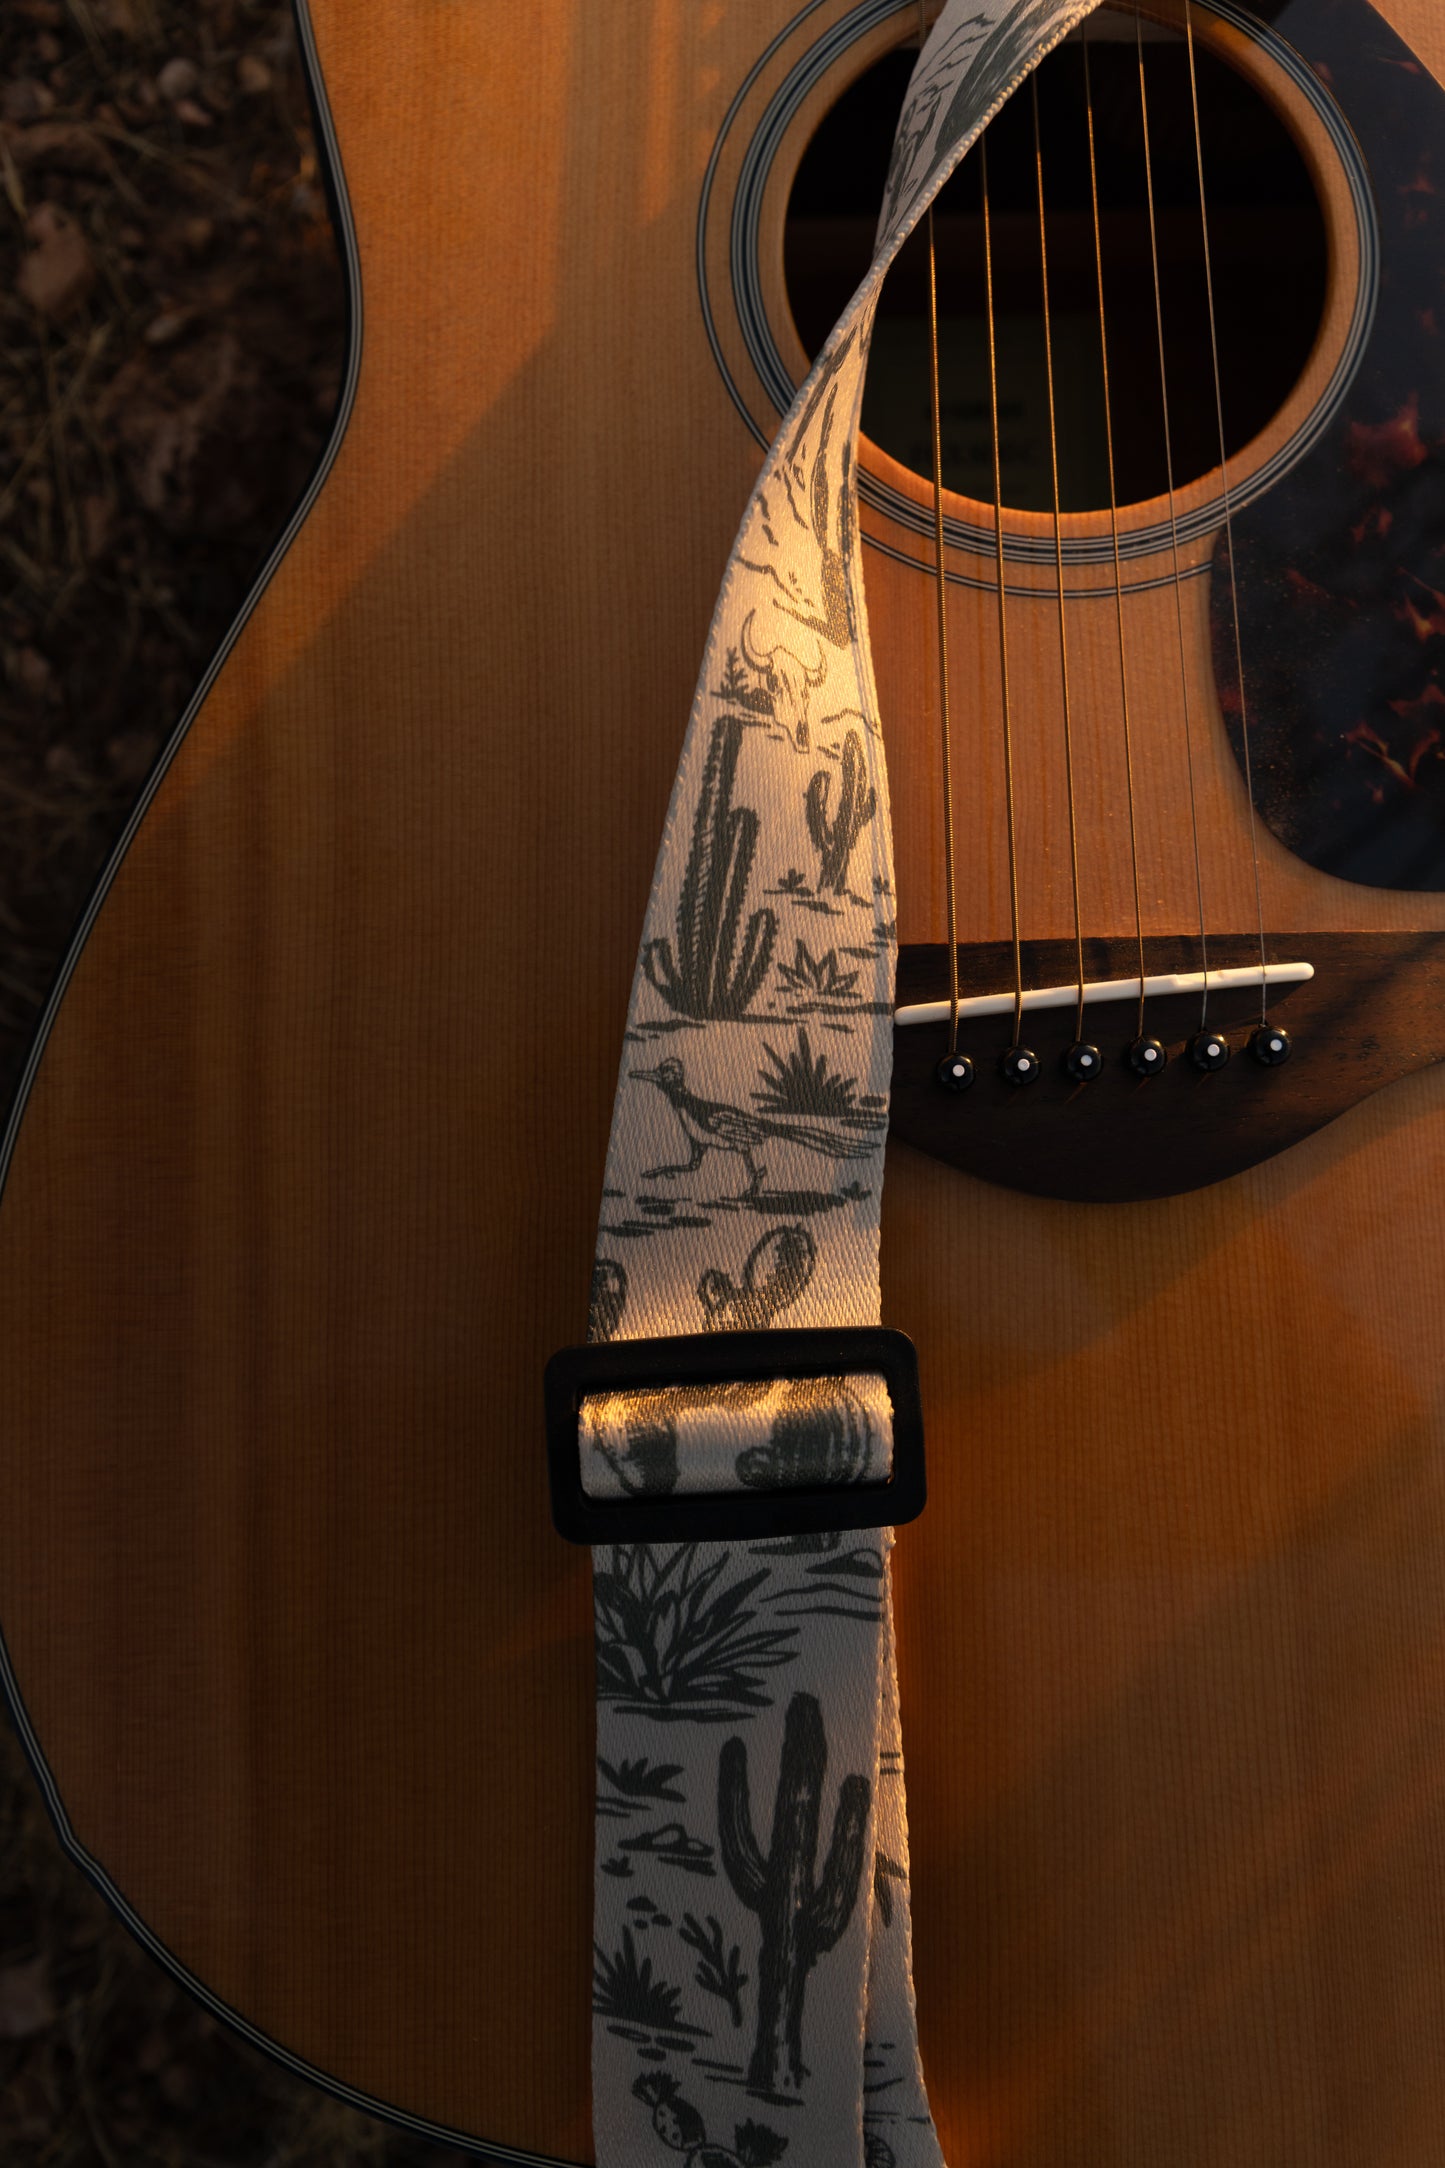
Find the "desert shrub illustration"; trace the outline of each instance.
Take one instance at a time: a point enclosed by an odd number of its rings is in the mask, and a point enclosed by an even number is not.
[[[836,1946],[852,1916],[862,1872],[871,1796],[870,1781],[859,1774],[845,1777],[840,1787],[830,1844],[820,1879],[815,1874],[827,1749],[821,1706],[812,1694],[795,1693],[786,1714],[769,1852],[764,1856],[754,1834],[749,1797],[747,1747],[740,1736],[727,1740],[720,1757],[718,1785],[719,1854],[738,1898],[758,1916],[761,1928],[755,2041],[747,2075],[749,2087],[769,2094],[799,2092],[808,2073],[802,2054],[802,2020],[809,1976],[818,1959]]]
[[[696,1985],[725,2002],[735,2027],[740,2028],[743,2021],[742,1990],[750,1978],[741,1968],[740,1946],[726,1944],[720,1923],[714,1915],[708,1914],[705,1927],[692,1913],[686,1913],[678,1930],[680,1938],[699,1954],[699,1962],[695,1975]]]
[[[838,1379],[833,1396],[825,1405],[782,1410],[773,1420],[768,1444],[749,1447],[738,1454],[735,1464],[737,1479],[746,1486],[760,1488],[814,1487],[862,1481],[868,1472],[873,1435],[866,1409]]]
[[[846,892],[848,867],[855,844],[876,813],[876,791],[868,784],[859,733],[850,729],[845,735],[836,808],[830,819],[828,808],[833,779],[827,768],[814,772],[806,792],[805,807],[809,835],[820,854],[818,887],[839,894]]]
[[[745,726],[740,717],[724,714],[714,721],[693,827],[692,842],[676,913],[676,953],[666,936],[647,942],[642,958],[646,977],[675,1011],[700,1021],[743,1017],[767,974],[777,931],[776,915],[766,906],[750,914],[739,951],[739,928],[759,832],[758,816],[752,808],[732,805],[732,794]]]
[[[656,2030],[671,2030],[679,2024],[682,1993],[654,1973],[650,1958],[638,1956],[630,1927],[622,1928],[620,1949],[610,1954],[594,1944],[594,1977],[593,2010],[599,2016]]]
[[[624,1710],[662,1720],[722,1721],[772,1704],[764,1675],[796,1658],[796,1631],[757,1624],[758,1612],[748,1601],[769,1577],[766,1567],[732,1580],[726,1578],[734,1553],[724,1550],[699,1566],[699,1545],[687,1544],[670,1551],[643,1545],[614,1547],[609,1566],[594,1568],[598,1697]]]
[[[685,1795],[676,1788],[676,1779],[683,1774],[682,1764],[652,1763],[644,1756],[633,1759],[623,1758],[614,1764],[599,1755],[597,1761],[599,1772],[620,1796],[637,1801],[662,1801],[681,1802]]]
[[[772,717],[774,703],[765,681],[759,682],[742,668],[738,647],[728,647],[721,683],[713,688],[714,697],[720,701],[747,711],[745,720]]]

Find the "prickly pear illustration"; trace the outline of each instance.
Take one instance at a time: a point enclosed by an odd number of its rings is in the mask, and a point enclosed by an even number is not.
[[[684,2099],[676,2080],[665,2073],[653,2072],[638,2078],[632,2088],[634,2096],[652,2108],[653,2131],[669,2149],[685,2155],[684,2168],[761,2168],[780,2157],[788,2142],[753,2125],[739,2126],[739,2136],[756,2131],[761,2143],[754,2149],[734,2151],[708,2143],[702,2117],[691,2103]]]
[[[764,1856],[755,1837],[750,1809],[747,1748],[741,1736],[726,1741],[720,1757],[718,1787],[719,1855],[736,1894],[759,1918],[762,1938],[758,1969],[757,2028],[747,2084],[768,2093],[799,2091],[808,2073],[802,2055],[802,2021],[808,1977],[817,1960],[836,1945],[850,1921],[860,1884],[871,1799],[871,1783],[861,1775],[848,1775],[840,1786],[830,1845],[820,1878],[815,1876],[827,1748],[821,1708],[814,1695],[795,1693],[786,1714],[769,1852]]]
[[[849,730],[845,736],[837,807],[831,821],[827,814],[833,776],[824,768],[813,774],[804,800],[809,833],[820,854],[818,888],[840,893],[846,889],[848,864],[859,836],[876,813],[876,791],[866,784],[861,742],[857,731]]]
[[[694,2107],[682,2097],[677,2081],[666,2073],[652,2072],[638,2078],[632,2088],[634,2096],[652,2108],[652,2127],[663,2143],[673,2150],[688,2151],[705,2142],[706,2132],[702,2117]]]
[[[816,1245],[808,1230],[800,1225],[777,1227],[761,1238],[745,1260],[741,1284],[735,1283],[724,1269],[710,1266],[700,1277],[697,1292],[706,1316],[707,1331],[765,1330],[774,1316],[797,1300],[810,1281],[816,1260]]]

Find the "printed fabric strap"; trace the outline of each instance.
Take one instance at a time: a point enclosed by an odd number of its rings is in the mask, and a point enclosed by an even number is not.
[[[609,1148],[590,1324],[592,1339],[875,1323],[896,941],[887,789],[859,560],[853,460],[871,324],[883,278],[898,249],[988,119],[1093,0],[949,0],[920,56],[897,131],[873,263],[788,413],[742,521],[717,605],[661,845],[633,988]],[[620,1545],[594,1551],[597,1725],[593,2116],[598,2168],[763,2168],[942,2168],[919,2061],[911,1973],[907,1832],[888,1567],[890,1531],[758,1541]],[[889,1473],[891,1414],[880,1380],[860,1375],[821,1381],[612,1393],[585,1404],[578,1437],[584,1488],[596,1497],[877,1480]]]

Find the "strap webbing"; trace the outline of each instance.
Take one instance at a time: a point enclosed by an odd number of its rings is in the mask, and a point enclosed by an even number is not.
[[[590,1326],[594,1339],[878,1321],[880,1204],[892,1046],[895,916],[887,790],[858,553],[853,461],[871,321],[888,264],[989,117],[1094,0],[949,0],[923,50],[898,127],[874,261],[785,420],[741,524],[716,610],[662,841],[630,1005],[607,1167]],[[888,1576],[890,1533],[753,1543],[619,1546],[595,1552],[598,1759],[593,2073],[595,2151],[601,2168],[729,2167],[942,2168],[919,2063],[911,1978],[907,1830]],[[637,1491],[858,1480],[882,1465],[887,1418],[866,1378],[769,1398],[723,1388],[703,1421],[652,1396],[591,1411],[582,1449],[588,1488]]]

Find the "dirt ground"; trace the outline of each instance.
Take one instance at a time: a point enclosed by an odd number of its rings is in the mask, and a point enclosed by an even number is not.
[[[345,298],[286,0],[4,0],[0,8],[0,1107],[7,1108],[71,929],[145,779],[314,466],[336,409],[345,331]],[[211,2019],[139,1951],[61,1852],[17,1743],[0,1724],[0,2162],[11,2168],[118,2168],[118,2163],[315,2168],[334,2163],[438,2164],[468,2157],[418,2143],[298,2082]]]

